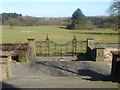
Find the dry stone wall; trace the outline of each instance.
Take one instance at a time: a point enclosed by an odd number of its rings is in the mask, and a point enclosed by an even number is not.
[[[7,79],[7,73],[6,62],[4,61],[0,61],[0,81],[4,80],[2,79]]]
[[[104,51],[104,60],[107,61],[112,61],[112,55],[111,51],[120,51],[120,49],[116,48],[105,48]]]

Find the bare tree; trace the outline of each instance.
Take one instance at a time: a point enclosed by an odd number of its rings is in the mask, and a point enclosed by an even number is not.
[[[13,29],[13,26],[18,26],[16,25],[20,26],[21,25],[21,21],[20,23],[19,19],[15,18],[11,18],[4,23],[6,25],[10,25],[10,29]]]
[[[120,0],[114,0],[108,10],[108,11],[110,14],[111,15],[117,16],[120,15]]]
[[[116,29],[114,30],[120,30],[120,0],[114,0],[108,10],[108,11],[111,16],[115,16],[116,18]]]

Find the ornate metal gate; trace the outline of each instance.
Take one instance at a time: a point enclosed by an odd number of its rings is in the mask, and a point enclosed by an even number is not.
[[[64,44],[58,44],[54,42],[49,40],[48,35],[47,36],[45,41],[36,41],[35,43],[36,51],[35,49],[36,53],[36,56],[72,56],[76,55],[80,53],[85,53],[86,52],[87,42],[88,41],[77,41],[77,40],[75,36],[75,34],[73,40],[68,42]]]

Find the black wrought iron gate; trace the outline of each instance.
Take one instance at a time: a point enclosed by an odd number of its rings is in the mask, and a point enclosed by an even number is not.
[[[45,41],[37,41],[35,42],[36,52],[36,56],[72,56],[76,55],[80,53],[85,53],[86,52],[87,42],[88,41],[77,41],[76,36],[75,38],[75,34],[73,40],[68,42],[64,44],[58,44],[54,42],[49,40],[48,36],[47,36]]]

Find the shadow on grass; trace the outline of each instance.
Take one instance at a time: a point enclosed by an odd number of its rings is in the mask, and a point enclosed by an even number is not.
[[[102,33],[96,32],[98,33],[94,32],[77,32],[73,31],[75,32],[71,32],[69,33],[81,34],[85,34],[98,35],[120,35],[119,33]]]
[[[65,27],[58,27],[58,28],[63,29],[70,30]]]

